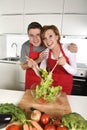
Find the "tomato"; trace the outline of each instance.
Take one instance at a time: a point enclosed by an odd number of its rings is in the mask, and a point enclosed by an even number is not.
[[[14,124],[12,125],[7,126],[6,130],[21,130],[21,128],[17,125]]]
[[[61,122],[61,120],[60,119],[56,119],[53,123],[55,126],[59,126]]]
[[[57,127],[57,130],[67,130],[69,129],[65,126],[61,126]]]
[[[37,102],[43,104],[47,104],[48,102],[42,98],[38,99],[37,98]]]
[[[56,130],[56,127],[53,125],[47,124],[44,128],[44,130]]]
[[[47,124],[49,123],[50,118],[49,114],[44,113],[43,115],[42,113],[41,120],[42,124],[46,125]]]

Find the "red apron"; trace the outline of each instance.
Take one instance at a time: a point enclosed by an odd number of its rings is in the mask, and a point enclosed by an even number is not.
[[[35,73],[33,69],[27,69],[26,72],[25,86],[25,89],[30,89],[31,85],[35,83],[38,84],[40,83],[40,79]],[[30,50],[29,57],[33,59],[34,61],[37,57],[38,58],[40,52],[33,52],[33,46],[34,45],[30,44]]]
[[[53,86],[61,85],[63,87],[63,91],[67,93],[65,94],[69,94],[67,95],[71,94],[72,88],[73,79],[71,74],[68,73],[61,65],[57,65],[53,72],[53,77],[54,83],[53,81]],[[51,58],[51,51],[49,51],[49,54],[47,64],[47,66],[51,71],[52,69],[56,63],[56,60],[52,59]],[[64,57],[66,58],[66,62],[69,63],[68,58],[69,57],[66,57],[61,45],[60,43],[60,48]]]

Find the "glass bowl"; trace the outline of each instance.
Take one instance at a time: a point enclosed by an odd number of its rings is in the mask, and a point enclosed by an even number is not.
[[[40,98],[37,99],[36,96],[36,86],[39,84],[35,83],[33,84],[32,85],[30,89],[31,94],[35,101],[40,104],[45,104],[53,102],[56,100],[57,100],[57,98],[61,95],[61,91],[57,93],[59,94],[57,95],[56,95],[54,100],[50,101],[46,101],[44,98],[44,96]]]
[[[30,91],[32,96],[36,102],[40,104],[43,104],[50,103],[48,102],[42,98],[38,98],[37,100],[36,95],[36,86],[39,84],[35,83],[31,85]]]

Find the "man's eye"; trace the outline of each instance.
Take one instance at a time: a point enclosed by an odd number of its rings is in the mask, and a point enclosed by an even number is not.
[[[37,34],[38,38],[40,35],[41,34]]]
[[[29,35],[29,37],[33,37],[33,35]]]

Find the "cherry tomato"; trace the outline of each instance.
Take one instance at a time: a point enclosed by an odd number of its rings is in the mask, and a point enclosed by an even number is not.
[[[41,120],[42,124],[46,125],[47,124],[49,123],[50,118],[49,114],[44,113],[41,117]]]
[[[53,125],[47,124],[44,128],[44,130],[56,130],[56,127]]]
[[[57,130],[67,130],[69,129],[65,126],[61,126],[57,127]]]

